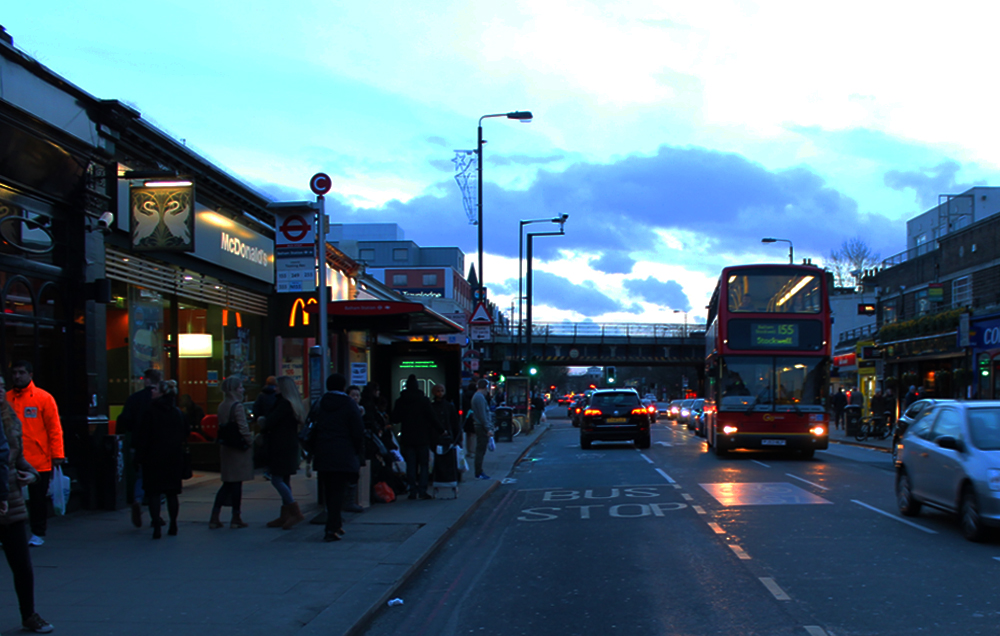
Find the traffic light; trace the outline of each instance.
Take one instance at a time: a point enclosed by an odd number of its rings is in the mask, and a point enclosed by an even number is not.
[[[979,368],[979,372],[982,377],[989,377],[991,369],[990,366],[990,359],[989,354],[985,353],[981,353],[979,357],[978,364]]]
[[[527,375],[530,377],[537,377],[539,373],[539,368],[537,364],[532,362],[527,365]]]
[[[606,380],[609,385],[612,385],[616,383],[616,368],[613,366],[606,366],[605,369]]]

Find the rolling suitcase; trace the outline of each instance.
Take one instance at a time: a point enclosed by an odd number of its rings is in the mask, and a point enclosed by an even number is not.
[[[433,488],[435,497],[439,495],[438,491],[444,489],[451,489],[455,499],[458,495],[458,482],[459,478],[458,463],[458,447],[451,442],[434,447],[435,452],[433,474]]]

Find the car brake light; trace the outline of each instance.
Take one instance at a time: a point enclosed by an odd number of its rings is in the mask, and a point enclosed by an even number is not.
[[[587,416],[601,416],[603,412],[599,409],[589,409],[589,408],[584,411],[584,415]]]
[[[738,431],[737,427],[729,425],[723,427],[723,433],[727,435],[731,435],[736,433]]]
[[[816,426],[809,430],[813,435],[817,436],[821,436],[825,434],[826,430],[823,426]]]
[[[634,415],[643,415],[647,414],[647,412],[645,408],[641,407],[637,407],[632,409],[631,414]]]
[[[656,412],[656,408],[654,405],[650,405],[647,410],[648,410],[649,413],[654,413]]]

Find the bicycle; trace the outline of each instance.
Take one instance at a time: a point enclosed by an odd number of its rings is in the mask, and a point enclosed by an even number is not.
[[[858,441],[864,441],[870,438],[879,440],[883,440],[890,436],[892,427],[888,424],[886,418],[872,416],[862,420],[862,422],[854,438]]]

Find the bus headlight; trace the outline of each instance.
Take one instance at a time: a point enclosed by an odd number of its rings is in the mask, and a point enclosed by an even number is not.
[[[817,437],[822,436],[826,433],[826,429],[822,426],[816,426],[809,430],[813,435]]]
[[[738,431],[737,427],[729,425],[723,427],[723,433],[726,435],[732,435],[738,432]]]

